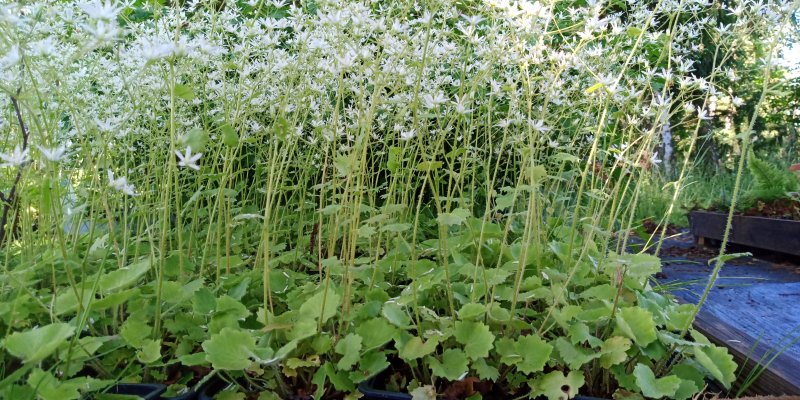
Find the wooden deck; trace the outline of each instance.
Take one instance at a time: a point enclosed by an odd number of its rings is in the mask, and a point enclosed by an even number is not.
[[[740,366],[740,381],[755,367],[769,363],[768,367],[745,394],[750,395],[800,395],[800,264],[795,260],[774,262],[748,257],[725,264],[716,283],[695,322],[695,328],[717,343],[728,347]],[[708,257],[703,257],[702,250],[695,248],[692,239],[685,236],[666,242],[663,272],[659,279],[681,302],[696,303],[703,291],[712,267],[706,264]],[[681,249],[686,249],[686,256],[681,256]]]

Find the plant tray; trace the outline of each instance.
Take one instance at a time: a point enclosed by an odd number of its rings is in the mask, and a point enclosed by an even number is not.
[[[729,242],[746,246],[800,256],[800,221],[762,217],[734,215],[730,232]],[[701,242],[705,239],[722,240],[726,224],[727,214],[723,213],[699,211],[694,211],[689,213],[690,232]]]
[[[412,400],[412,395],[406,393],[383,390],[375,387],[377,382],[375,376],[373,378],[359,384],[358,389],[364,396],[362,399],[367,400]],[[586,396],[577,395],[571,400],[608,400],[608,399]]]

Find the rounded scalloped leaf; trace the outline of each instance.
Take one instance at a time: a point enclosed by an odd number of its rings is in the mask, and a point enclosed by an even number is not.
[[[66,323],[55,323],[26,331],[13,333],[6,338],[3,345],[9,353],[27,363],[40,361],[47,357],[57,350],[59,346],[74,334],[75,328]]]
[[[460,321],[455,323],[455,337],[458,342],[465,345],[464,349],[468,357],[473,360],[488,357],[489,351],[493,348],[493,344],[495,337],[490,331],[489,327],[482,322]]]
[[[644,347],[651,343],[657,339],[657,334],[656,325],[654,321],[653,316],[650,312],[640,307],[628,307],[620,309],[616,317],[617,326],[624,335],[631,339],[639,346]]]
[[[681,386],[682,381],[679,377],[672,375],[660,378],[656,378],[650,367],[640,363],[634,369],[633,375],[636,377],[636,383],[640,388],[643,395],[650,398],[673,397]]]
[[[711,345],[706,347],[701,347],[694,349],[695,358],[701,366],[707,370],[713,377],[725,386],[725,388],[730,388],[736,377],[735,373],[738,365],[733,361],[733,357],[726,348]]]
[[[232,370],[242,370],[248,367],[252,364],[251,357],[256,346],[255,340],[250,333],[244,331],[227,327],[222,329],[219,333],[213,335],[201,344],[206,354],[206,360],[211,363],[215,369]]]
[[[576,396],[579,390],[585,383],[584,374],[580,371],[571,371],[565,376],[561,371],[553,371],[534,380],[532,387],[534,388],[533,396],[539,396],[544,395],[550,400],[561,400],[570,399]]]
[[[468,372],[468,359],[465,353],[458,349],[447,349],[442,356],[442,362],[433,357],[428,357],[426,358],[434,375],[452,381],[458,381],[464,374]]]

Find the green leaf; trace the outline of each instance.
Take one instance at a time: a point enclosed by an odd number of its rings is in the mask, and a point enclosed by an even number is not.
[[[486,312],[486,307],[482,304],[472,303],[468,303],[463,306],[458,312],[459,319],[464,320],[468,320],[476,318],[483,316]]]
[[[180,140],[180,144],[184,147],[190,147],[193,153],[200,153],[204,152],[208,141],[208,133],[201,128],[193,128],[186,133]]]
[[[676,376],[668,376],[657,379],[650,367],[640,363],[634,369],[633,374],[636,379],[636,383],[641,390],[643,395],[650,398],[673,397],[681,384],[681,379]]]
[[[208,288],[203,287],[196,291],[193,296],[192,301],[193,310],[196,314],[205,315],[211,314],[216,309],[217,303],[216,297],[214,295]]]
[[[350,377],[354,383],[362,382],[376,375],[386,369],[390,365],[384,352],[371,351],[362,356],[359,362],[358,372],[351,373]]]
[[[225,327],[219,333],[212,335],[211,338],[202,343],[202,347],[206,354],[206,360],[211,363],[215,369],[232,370],[242,370],[248,367],[253,363],[250,359],[256,346],[254,338],[247,332],[241,330]]]
[[[563,337],[559,337],[555,342],[555,345],[561,357],[571,369],[578,369],[583,365],[592,360],[601,356],[602,355],[592,350],[576,346],[572,344]]]
[[[717,380],[726,388],[730,388],[736,377],[735,374],[737,367],[736,363],[733,361],[733,357],[726,348],[711,345],[704,347],[700,347],[693,349],[696,361],[712,375]]]
[[[6,338],[4,344],[9,353],[26,363],[37,362],[42,360],[51,354],[69,338],[73,335],[75,328],[65,323],[54,323],[26,331],[13,333]]]
[[[38,368],[33,369],[28,377],[27,382],[30,387],[36,390],[37,398],[44,400],[72,400],[81,398],[81,390],[86,392],[99,390],[109,385],[112,382],[86,377],[81,377],[64,380],[62,381],[56,378],[50,373]]]
[[[219,128],[222,135],[222,140],[225,145],[229,147],[236,147],[240,141],[239,136],[235,129],[228,123],[223,123]]]
[[[471,216],[471,212],[462,208],[458,208],[448,213],[442,213],[437,216],[437,220],[439,224],[444,225],[450,226],[455,225],[459,225],[466,221],[467,218]]]
[[[424,342],[420,337],[414,336],[402,343],[398,350],[398,356],[403,359],[408,361],[420,358],[432,353],[436,348],[439,342],[437,337],[431,338]]]
[[[389,224],[381,227],[380,230],[382,232],[387,232],[398,233],[406,231],[410,229],[411,229],[412,225],[407,223],[396,223],[392,224]]]
[[[337,313],[341,302],[341,298],[338,294],[331,290],[326,291],[322,290],[317,293],[307,300],[303,304],[300,308],[300,316],[303,318],[318,320],[321,318],[319,322],[323,324]]]
[[[336,353],[341,354],[342,357],[336,366],[341,370],[348,370],[359,361],[359,353],[362,347],[362,337],[356,334],[350,333],[337,343],[335,347]]]
[[[355,387],[345,371],[336,371],[336,370],[331,362],[326,362],[321,369],[325,373],[329,380],[333,385],[336,390],[345,391],[351,391],[355,390]]]
[[[693,381],[689,380],[681,379],[679,388],[677,389],[673,399],[678,400],[683,400],[693,398],[696,394],[700,392],[701,388],[696,385]]]
[[[521,355],[521,359],[517,366],[518,370],[524,373],[532,373],[542,371],[546,362],[548,361],[553,348],[552,346],[544,341],[536,335],[521,336],[516,343],[517,352]]]
[[[399,169],[402,164],[402,148],[395,146],[390,147],[387,162],[387,168],[391,174],[395,174]]]
[[[409,316],[403,309],[400,305],[395,302],[390,301],[383,304],[382,315],[391,323],[397,327],[405,329],[409,327],[411,323],[411,320]]]
[[[161,357],[160,349],[161,351],[161,340],[156,340],[148,339],[143,342],[139,350],[137,351],[136,356],[139,361],[145,364],[149,364],[159,360]]]
[[[479,378],[483,380],[490,381],[496,381],[499,376],[499,370],[493,366],[488,364],[485,359],[479,359],[474,361],[472,366],[477,373]]]
[[[374,318],[361,323],[355,328],[356,333],[363,338],[362,346],[366,350],[370,350],[378,347],[390,341],[397,331],[397,328],[396,328],[384,319],[378,318]]]
[[[715,264],[718,260],[722,263],[726,263],[737,258],[752,257],[752,253],[748,252],[742,252],[738,253],[724,254],[722,256],[718,256],[708,260],[707,264],[710,266],[711,265]]]
[[[101,293],[108,293],[132,285],[142,276],[149,271],[151,267],[151,263],[149,259],[147,259],[132,264],[106,274],[100,277],[98,284]]]
[[[182,84],[176,84],[174,88],[175,97],[176,96],[185,100],[190,101],[194,99],[195,95],[193,90],[190,86]]]
[[[474,360],[482,358],[488,357],[489,351],[493,348],[493,344],[495,337],[490,331],[489,327],[482,322],[463,321],[455,322],[455,337],[457,341],[465,346],[464,350],[469,358]]]
[[[657,339],[656,327],[652,314],[648,311],[640,307],[627,307],[620,310],[616,317],[617,326],[623,334],[634,341],[638,345],[642,347],[646,346]]]
[[[627,275],[637,278],[649,277],[661,271],[661,262],[659,258],[650,254],[644,253],[638,254],[626,254],[618,257],[617,262],[627,267]]]
[[[152,332],[152,328],[143,319],[131,316],[123,324],[120,330],[120,336],[131,346],[138,349],[143,344],[145,339],[149,337]]]
[[[439,169],[442,167],[443,163],[439,161],[423,161],[425,162],[421,162],[417,165],[417,169],[422,172],[428,172]]]
[[[451,381],[458,381],[462,376],[468,372],[468,359],[465,353],[458,349],[449,349],[444,351],[441,362],[437,359],[430,356],[426,358],[433,374],[438,377],[444,378]]]
[[[571,399],[577,394],[579,389],[585,384],[584,379],[584,374],[580,371],[571,371],[565,376],[561,371],[553,371],[534,380],[532,387],[534,388],[533,396],[539,396],[544,395],[550,400],[560,400]]]
[[[604,368],[608,368],[612,366],[626,361],[628,357],[626,352],[629,350],[632,344],[630,339],[620,336],[614,336],[609,338],[602,344],[601,349],[600,365]]]

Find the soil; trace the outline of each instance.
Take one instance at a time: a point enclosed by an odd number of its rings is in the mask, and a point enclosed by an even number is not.
[[[660,234],[663,227],[661,227],[653,220],[648,218],[642,222],[644,231],[649,234],[658,233]],[[672,224],[667,224],[665,235],[669,236],[676,235],[681,233],[681,228],[676,225]]]
[[[800,201],[785,198],[769,202],[757,201],[755,205],[743,211],[738,211],[736,215],[754,216],[781,219],[796,220],[800,221]],[[725,208],[718,209],[716,208],[708,209],[697,209],[698,211],[721,212],[726,213],[729,211]]]
[[[748,209],[741,213],[742,215],[751,216],[757,216],[782,219],[800,220],[800,202],[790,199],[780,199],[775,201],[767,203],[759,201],[756,205]]]
[[[528,388],[511,394],[507,389],[497,385],[490,381],[483,381],[475,377],[467,377],[460,381],[450,382],[443,382],[437,386],[436,392],[440,394],[439,397],[445,400],[464,400],[476,394],[480,394],[485,399],[513,399],[518,398],[528,392]],[[372,384],[375,389],[391,391],[403,391],[413,376],[408,366],[400,360],[390,360],[391,364],[389,368],[380,374],[373,380]]]

